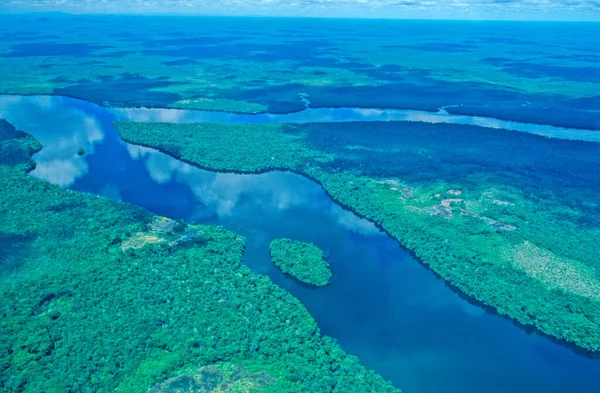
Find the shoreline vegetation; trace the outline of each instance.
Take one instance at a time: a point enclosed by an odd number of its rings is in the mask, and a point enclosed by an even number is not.
[[[236,389],[241,392],[296,392],[307,391],[356,392],[400,392],[375,373],[362,368],[356,357],[346,354],[330,337],[322,336],[313,318],[298,300],[263,276],[254,274],[241,261],[246,239],[220,227],[193,225],[153,215],[136,206],[65,189],[39,181],[27,174],[36,166],[30,156],[42,147],[33,137],[17,130],[4,120],[0,120],[0,295],[3,300],[0,304],[0,352],[0,389],[12,392],[63,392],[69,390],[87,392],[120,392],[161,391],[171,386],[213,380],[216,389]]]
[[[304,283],[318,287],[327,286],[331,280],[332,274],[328,264],[324,259],[323,251],[314,244],[287,239],[276,239],[271,242],[269,246],[269,251],[273,264],[279,268],[283,273],[287,274]]]
[[[283,124],[250,124],[232,125],[216,124],[118,123],[114,124],[125,141],[157,149],[184,161],[209,170],[255,173],[277,170],[293,171],[319,183],[334,200],[382,228],[454,288],[522,324],[533,326],[545,334],[597,354],[600,349],[600,268],[597,261],[599,229],[598,175],[593,169],[599,159],[600,147],[592,143],[548,140],[540,137],[467,126],[412,124],[402,122],[375,124],[364,123],[287,125]]]

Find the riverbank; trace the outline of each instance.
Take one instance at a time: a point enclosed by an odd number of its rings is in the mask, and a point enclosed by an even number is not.
[[[296,125],[233,125],[215,124],[117,123],[116,127],[125,140],[155,148],[204,168],[251,173],[283,169],[297,172],[316,180],[337,201],[382,227],[438,274],[462,291],[525,325],[532,325],[545,333],[592,351],[600,350],[599,280],[595,273],[598,230],[593,186],[599,183],[590,163],[598,160],[598,145],[579,142],[556,142],[533,136],[517,135],[507,138],[506,132],[492,131],[483,136],[469,127],[440,128],[433,125],[394,124]],[[564,216],[567,206],[572,216]],[[472,172],[478,164],[483,170]],[[555,163],[544,157],[552,155]],[[556,160],[562,154],[566,160]]]

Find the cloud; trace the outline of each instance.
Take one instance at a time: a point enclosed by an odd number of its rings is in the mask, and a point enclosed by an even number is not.
[[[67,187],[73,184],[76,179],[87,173],[87,166],[82,159],[71,158],[73,159],[64,159],[44,160],[37,164],[35,170],[31,173],[34,177],[62,187]]]
[[[65,98],[54,96],[0,96],[0,118],[4,118],[11,123],[18,129],[28,132],[38,139],[44,148],[32,157],[38,165],[30,174],[37,178],[65,187],[72,185],[77,179],[83,177],[88,171],[88,167],[85,157],[79,156],[78,151],[81,147],[87,155],[94,152],[95,145],[104,140],[104,130],[102,125],[94,115],[76,107],[67,107],[64,103]],[[56,131],[60,129],[72,131],[65,134]]]
[[[306,179],[289,173],[273,172],[257,175],[243,175],[227,173],[217,173],[199,169],[175,159],[153,149],[127,144],[127,151],[133,160],[143,160],[150,176],[156,183],[163,184],[173,181],[186,184],[201,204],[215,213],[218,217],[228,217],[234,215],[234,210],[240,206],[245,198],[246,202],[250,200],[255,207],[260,207],[261,211],[279,212],[303,206],[318,209],[320,205],[314,202],[321,199],[324,194],[323,189]],[[369,230],[363,222],[364,230]],[[350,224],[359,225],[359,223],[352,223],[347,219]]]
[[[252,205],[265,212],[280,212],[299,207],[312,207],[318,195],[323,193],[321,189],[307,180],[296,175],[292,175],[288,173],[274,172],[258,175],[242,175],[226,173],[213,173],[192,168],[188,171],[179,171],[177,179],[188,184],[195,195],[204,205],[213,209],[219,217],[226,217],[234,214],[234,209],[238,207],[244,198],[248,201],[252,201]]]
[[[380,230],[371,222],[365,219],[359,217],[353,213],[345,210],[338,205],[332,204],[330,208],[330,214],[334,217],[340,225],[350,231],[366,236],[383,236],[385,233]]]
[[[162,122],[177,123],[181,122],[184,117],[186,112],[181,110],[175,109],[144,108],[112,108],[112,112],[120,121],[141,122]]]
[[[159,0],[5,0],[3,5],[6,12],[49,11],[58,11],[78,13],[156,13],[242,15],[312,16],[389,17],[429,17],[436,18],[501,19],[508,16],[514,19],[536,19],[583,16],[600,20],[599,10],[600,4],[599,0],[407,0]]]

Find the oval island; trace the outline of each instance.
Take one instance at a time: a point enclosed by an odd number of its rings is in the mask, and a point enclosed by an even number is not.
[[[269,251],[273,263],[286,274],[288,274],[300,281],[304,283],[319,287],[327,285],[330,282],[332,274],[328,264],[324,259],[322,250],[313,244],[287,239],[277,239],[270,242]]]

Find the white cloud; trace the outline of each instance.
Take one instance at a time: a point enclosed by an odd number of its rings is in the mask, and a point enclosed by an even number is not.
[[[315,192],[322,193],[321,188],[308,183],[308,180],[296,176],[278,172],[274,172],[258,175],[241,175],[225,173],[214,173],[191,168],[193,170],[177,172],[177,179],[187,183],[200,201],[207,206],[212,207],[220,217],[230,216],[239,204],[241,199],[246,196],[255,204],[260,206],[263,211],[284,211],[296,207],[307,205],[317,198],[313,197]]]
[[[111,108],[111,112],[116,116],[118,120],[134,122],[159,122],[178,123],[182,121],[186,115],[186,111],[175,109],[149,108]]]
[[[507,17],[518,19],[566,18],[570,15],[600,20],[600,3],[596,0],[159,0],[4,0],[4,6],[7,11],[59,11],[79,13],[169,13],[241,15],[327,16],[378,17],[419,17],[485,19],[501,19]]]
[[[196,197],[198,201],[220,217],[228,217],[234,214],[234,209],[240,206],[244,198],[262,211],[282,212],[293,208],[306,207],[317,209],[329,208],[332,216],[343,226],[355,232],[363,234],[372,235],[380,231],[368,221],[359,218],[337,206],[330,207],[321,187],[300,176],[281,172],[273,172],[257,175],[243,175],[228,173],[217,173],[199,169],[177,160],[165,154],[152,149],[133,145],[127,145],[127,149],[131,157],[136,160],[142,160],[151,178],[159,184],[163,184],[172,181],[186,184]]]
[[[78,178],[84,175],[88,170],[87,165],[84,160],[75,158],[73,159],[58,159],[39,162],[31,175],[37,178],[62,187],[68,187]]]
[[[94,145],[104,140],[104,130],[95,116],[75,107],[67,107],[64,103],[65,98],[54,96],[0,96],[0,117],[4,118],[17,128],[33,135],[42,144],[43,149],[32,157],[37,163],[35,170],[31,172],[31,176],[65,187],[69,186],[88,172],[88,166],[86,160],[77,153],[81,147],[87,155],[94,152]],[[64,135],[64,130],[70,131]]]
[[[382,236],[385,234],[380,230],[371,222],[365,219],[361,218],[350,212],[343,209],[337,205],[332,205],[330,209],[330,214],[334,216],[339,224],[345,228],[353,232],[367,236]]]

